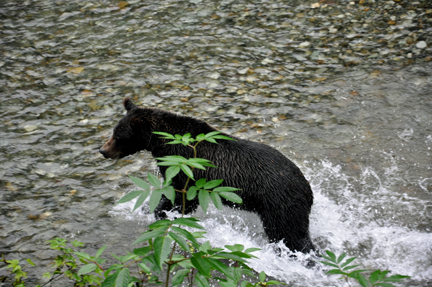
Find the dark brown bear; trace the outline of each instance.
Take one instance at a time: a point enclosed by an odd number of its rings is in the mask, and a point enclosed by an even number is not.
[[[210,168],[206,170],[194,169],[194,175],[196,179],[204,178],[208,180],[224,179],[223,185],[239,188],[236,192],[242,199],[243,203],[239,208],[257,213],[262,220],[265,231],[271,242],[283,241],[290,250],[308,252],[315,249],[309,235],[309,216],[313,200],[313,194],[309,184],[300,170],[296,165],[275,149],[263,144],[226,135],[236,140],[218,140],[218,145],[204,141],[197,146],[198,157],[210,160],[218,168]],[[114,129],[113,136],[100,148],[100,153],[106,158],[122,158],[142,150],[150,151],[155,158],[171,155],[178,155],[188,158],[193,157],[192,148],[181,145],[167,145],[165,140],[152,132],[157,131],[182,135],[188,133],[195,137],[201,133],[205,134],[217,130],[203,121],[191,117],[151,108],[139,108],[132,103],[130,99],[126,98],[123,103],[128,113],[118,123]],[[181,194],[177,195],[174,206],[164,197],[155,212],[157,218],[163,218],[167,210],[180,210],[181,204]],[[180,172],[173,180],[173,187],[180,190],[185,186],[186,176]],[[186,212],[190,213],[196,210],[198,203],[197,199],[187,202]],[[160,166],[160,170],[163,175],[168,167]],[[224,204],[232,206],[231,202],[223,201]]]

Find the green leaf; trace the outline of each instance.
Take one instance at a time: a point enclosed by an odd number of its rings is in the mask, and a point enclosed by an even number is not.
[[[207,253],[209,252],[207,251],[211,249],[211,245],[210,245],[209,241],[207,241],[201,245],[198,249],[200,251],[205,252],[203,253]]]
[[[261,250],[260,248],[249,248],[244,251],[245,253],[249,253]]]
[[[337,274],[346,275],[346,273],[338,269],[332,269],[326,272],[327,275],[333,275]]]
[[[188,161],[187,160],[187,159],[181,156],[175,155],[169,155],[171,156],[159,157],[155,159],[157,160],[171,162],[177,162],[175,163],[180,164]]]
[[[218,187],[216,188],[212,191],[221,192],[231,192],[235,191],[240,190],[240,189],[232,187]]]
[[[188,167],[190,166],[185,165],[181,165],[180,168],[189,178],[194,179],[192,170]]]
[[[354,257],[347,259],[342,265],[341,263],[341,268],[343,268],[349,264],[357,258],[355,257]]]
[[[230,268],[220,261],[216,259],[212,258],[207,258],[207,262],[208,262],[210,266],[224,274],[227,278],[235,279],[234,278],[233,274]]]
[[[147,264],[141,263],[136,264],[140,267],[139,268],[143,270],[146,274],[150,274],[151,273],[151,269],[146,265]]]
[[[249,276],[255,279],[256,277],[256,276],[253,272],[252,270],[246,269],[244,266],[242,270],[243,274],[244,274]]]
[[[148,229],[152,229],[163,228],[168,229],[171,224],[171,221],[167,219],[162,219],[164,220],[159,220],[153,223],[148,226]]]
[[[165,175],[165,180],[167,181],[175,177],[180,171],[180,167],[178,166],[171,166],[166,170]]]
[[[242,268],[238,267],[234,268],[232,268],[234,277],[235,278],[234,280],[235,282],[239,282],[241,279],[243,272],[242,273]]]
[[[96,270],[97,265],[93,263],[89,264],[87,264],[83,266],[79,269],[78,274],[80,276],[84,274],[87,274],[94,271],[95,270]]]
[[[192,235],[196,238],[205,238],[204,234],[208,233],[205,231],[195,231],[191,233],[193,234]]]
[[[152,132],[155,134],[163,136],[165,139],[175,139],[175,137],[171,134],[163,132]]]
[[[172,225],[171,230],[182,236],[190,241],[195,245],[193,246],[198,246],[199,244],[194,236],[188,231],[184,229],[177,227],[173,226]]]
[[[149,246],[144,247],[138,248],[137,248],[133,250],[133,254],[140,256],[145,256],[153,249]]]
[[[372,272],[370,276],[369,277],[369,281],[372,285],[377,282],[381,274],[381,271],[379,270],[375,270],[377,271]]]
[[[182,141],[187,142],[189,142],[190,137],[191,139],[191,134],[189,133],[186,134],[182,136]]]
[[[205,167],[199,163],[196,162],[190,159],[189,159],[186,164],[192,167],[200,169],[205,170]]]
[[[334,253],[328,250],[324,251],[327,253],[332,262],[337,263],[336,256]]]
[[[241,262],[245,262],[247,261],[243,258],[239,256],[232,253],[222,252],[218,253],[213,257],[218,258],[218,257],[226,259],[231,259],[235,261]]]
[[[173,141],[166,143],[168,144],[185,144],[180,140],[175,140]]]
[[[353,266],[348,266],[342,269],[342,270],[346,271],[357,267],[360,265],[351,265]]]
[[[286,285],[286,284],[275,280],[271,280],[266,282],[266,286],[273,285]]]
[[[89,260],[91,260],[91,258],[89,254],[81,252],[71,252],[77,255],[82,258]]]
[[[260,271],[259,278],[260,282],[264,282],[266,277],[266,275],[264,271],[262,271],[261,273]]]
[[[369,287],[370,286],[368,281],[362,274],[358,274],[354,277],[351,277],[357,280],[361,286],[365,287]]]
[[[201,224],[196,223],[200,221],[195,218],[191,218],[193,217],[189,218],[178,218],[172,221],[172,224],[184,225],[187,226],[200,229],[204,229],[205,228],[200,225]]]
[[[191,186],[187,192],[187,200],[189,200],[189,201],[194,199],[196,197],[197,191],[197,187],[195,186]]]
[[[150,196],[149,202],[150,212],[151,213],[153,213],[155,209],[158,205],[161,199],[162,193],[160,190],[154,190]]]
[[[154,241],[154,251],[156,262],[161,269],[162,265],[167,258],[171,250],[170,247],[172,241],[170,237],[168,236],[158,236]]]
[[[198,163],[203,166],[215,167],[215,166],[211,164],[211,161],[207,159],[197,158],[189,158],[188,161],[189,163],[193,162],[191,163]]]
[[[121,269],[115,281],[115,287],[127,287],[129,283],[130,279],[130,275],[129,270],[128,268],[123,268],[125,269]]]
[[[217,144],[217,141],[212,138],[206,138],[205,140],[212,143]]]
[[[143,190],[136,190],[129,193],[124,196],[114,204],[117,204],[115,205],[127,202],[135,198],[143,193]]]
[[[193,257],[191,257],[191,262],[193,266],[197,269],[200,274],[209,278],[210,276],[211,278],[211,268],[209,264],[206,259],[207,258],[200,257],[204,254],[201,252],[197,253],[195,253],[194,252]]]
[[[203,188],[206,183],[206,179],[204,178],[202,178],[200,179],[195,182],[195,186],[198,188]]]
[[[203,276],[201,274],[197,274],[195,277],[195,281],[199,287],[210,287],[208,280]]]
[[[342,262],[346,255],[345,251],[344,253],[343,253],[337,258],[337,262],[338,264]]]
[[[132,212],[133,212],[143,204],[143,203],[150,193],[150,190],[146,190],[142,192],[142,193],[138,198],[135,204]]]
[[[206,134],[205,133],[205,138],[209,138],[219,134],[222,132],[220,131],[212,131],[214,132],[210,132]]]
[[[139,187],[145,190],[150,189],[150,187],[148,183],[141,179],[136,177],[130,176],[129,176],[132,181]]]
[[[30,260],[32,259],[26,259],[26,260],[31,266],[35,266],[37,265]]]
[[[178,265],[184,268],[191,270],[193,267],[190,261],[190,259],[189,259],[182,261],[178,262]]]
[[[139,238],[135,240],[132,244],[136,244],[141,242],[146,241],[153,238],[157,237],[166,232],[166,230],[161,228],[162,229],[157,229],[150,231],[148,231],[142,234]]]
[[[393,275],[386,278],[383,278],[383,281],[390,282],[399,282],[403,279],[408,278],[410,278],[410,276],[408,276],[396,274],[397,275]]]
[[[391,287],[397,287],[395,285],[388,283],[378,283],[373,286]]]
[[[222,135],[218,135],[213,137],[215,139],[233,140],[235,141],[236,140],[229,137]]]
[[[240,244],[236,244],[234,245],[225,245],[225,246],[228,250],[233,251],[233,252],[238,251],[242,252],[244,248],[244,246]]]
[[[103,253],[107,246],[108,245],[104,245],[104,246],[100,248],[97,252],[95,257],[98,258],[99,258],[102,253]]]
[[[235,203],[242,204],[242,199],[237,194],[230,192],[219,192],[218,194],[228,200]]]
[[[380,274],[378,278],[379,281],[383,280],[390,271],[380,271]]]
[[[325,259],[326,260],[331,262],[332,261],[331,258],[323,254],[321,254],[321,257]]]
[[[169,236],[177,242],[184,251],[189,251],[190,248],[188,244],[185,239],[176,233],[172,232],[168,232]]]
[[[354,278],[356,278],[356,276],[360,273],[370,271],[368,270],[355,270],[349,273],[347,273],[347,276]]]
[[[215,188],[215,187],[220,185],[223,181],[223,179],[219,179],[221,180],[215,180],[209,181],[206,183],[205,184],[203,188],[206,189],[211,189]]]
[[[156,188],[158,188],[162,185],[161,184],[158,178],[154,175],[150,173],[148,173],[148,179],[151,185],[155,187]]]
[[[150,264],[150,268],[152,272],[152,273],[156,273],[158,274],[162,271],[158,264],[156,263],[155,254],[153,253],[147,256],[148,257],[143,258],[143,263],[148,263]]]
[[[230,279],[224,280],[226,279],[221,279],[217,277],[213,278],[217,280],[218,280],[219,285],[222,287],[238,287],[238,285],[233,281],[235,280]]]
[[[114,287],[116,282],[117,277],[120,271],[121,270],[117,270],[116,272],[108,276],[102,283],[101,287]]]
[[[239,286],[244,287],[253,287],[255,286],[250,283],[251,282],[246,281],[242,281],[241,285]]]
[[[204,140],[205,136],[204,134],[199,134],[196,138],[197,141],[201,141]]]
[[[180,163],[172,161],[167,161],[163,162],[157,162],[157,165],[160,166],[179,166],[183,163]]]
[[[209,192],[207,190],[201,189],[198,194],[198,197],[200,205],[205,213],[207,212],[207,210],[210,200]]]
[[[218,193],[214,192],[212,192],[211,191],[210,196],[212,200],[212,201],[217,209],[222,210],[223,207],[221,199]]]
[[[128,254],[123,256],[120,256],[119,258],[121,263],[124,263],[130,260],[133,260],[137,258],[137,255],[128,252]]]
[[[162,193],[166,196],[167,200],[168,198],[172,203],[174,206],[175,197],[176,195],[175,190],[173,186],[168,186],[162,189],[161,188]]]
[[[84,243],[80,242],[76,240],[75,240],[71,242],[74,247],[80,247],[84,246]],[[60,244],[61,246],[65,246],[66,245]],[[63,241],[66,242],[66,240]]]
[[[190,271],[191,270],[185,269],[179,269],[181,270],[177,270],[175,275],[173,276],[172,281],[172,286],[177,286],[183,283],[184,279]]]

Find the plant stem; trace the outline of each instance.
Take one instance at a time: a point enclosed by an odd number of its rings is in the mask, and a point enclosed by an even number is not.
[[[349,279],[346,275],[345,278],[345,279],[349,287],[351,287],[350,282],[349,284]]]
[[[185,214],[186,196],[187,187],[191,178],[188,177],[183,190],[182,195],[182,218],[183,218]],[[167,263],[168,265],[166,280],[166,285],[164,286],[168,287],[170,274],[170,270],[172,265],[171,263]],[[176,246],[177,242],[174,242],[174,245],[171,252],[170,259],[168,260],[172,261],[172,259]],[[196,146],[199,142],[194,146],[190,146],[193,148],[194,152],[194,158],[196,158],[197,157]],[[192,173],[194,169],[194,167],[193,166],[192,169]]]

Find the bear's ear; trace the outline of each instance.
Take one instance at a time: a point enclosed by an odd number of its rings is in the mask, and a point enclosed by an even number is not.
[[[136,105],[135,106],[129,98],[125,98],[123,101],[123,104],[125,108],[127,111],[128,112],[129,112],[134,109],[137,108]]]

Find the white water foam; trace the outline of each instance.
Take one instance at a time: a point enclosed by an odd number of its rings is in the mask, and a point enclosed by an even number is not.
[[[394,194],[386,188],[386,180],[381,179],[372,168],[365,169],[359,178],[348,177],[339,165],[334,165],[326,160],[316,164],[306,164],[302,168],[310,181],[315,198],[310,220],[310,231],[312,239],[321,250],[330,250],[338,254],[345,252],[351,257],[356,256],[358,264],[367,269],[391,270],[393,274],[410,275],[413,280],[423,282],[432,278],[432,234],[415,230],[394,219],[401,215],[391,216],[395,211],[404,213],[408,217],[421,216],[422,209],[429,203],[404,195]],[[235,210],[226,207],[221,211],[211,206],[205,215],[200,208],[193,216],[200,217],[202,225],[207,229],[206,239],[215,247],[221,247],[238,243],[243,244],[246,248],[257,247],[263,249],[254,253],[259,259],[250,260],[250,267],[258,271],[264,271],[269,275],[292,286],[348,286],[336,276],[325,276],[326,267],[319,264],[312,268],[305,268],[307,260],[312,256],[296,253],[297,259],[292,258],[292,253],[282,244],[268,244],[259,217],[252,213]],[[135,202],[131,202],[115,206],[111,213],[147,225],[154,221],[154,216],[148,213],[148,202],[143,210],[130,214]],[[282,250],[280,255],[275,254],[275,248]],[[170,212],[169,218],[179,214]],[[363,189],[369,192],[362,194]]]

